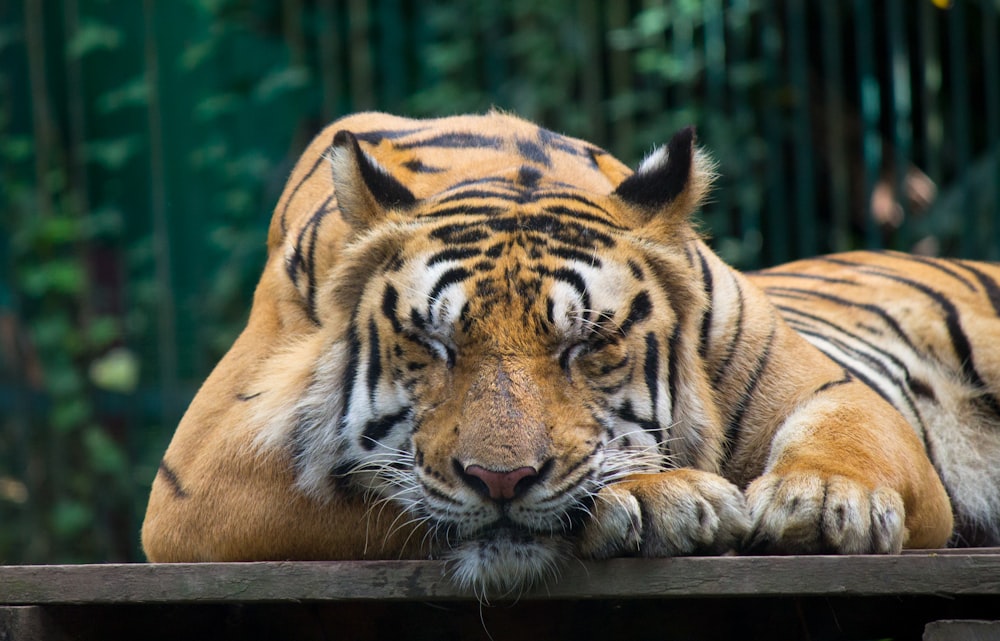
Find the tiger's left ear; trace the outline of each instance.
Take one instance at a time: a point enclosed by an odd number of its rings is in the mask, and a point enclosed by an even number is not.
[[[336,200],[342,216],[356,231],[369,228],[389,210],[409,207],[417,202],[412,192],[362,149],[355,135],[348,131],[342,130],[335,135],[330,151],[330,159]]]
[[[675,134],[666,146],[659,147],[643,161],[634,173],[619,184],[613,194],[638,214],[640,226],[655,219],[672,224],[683,222],[700,203],[709,190],[714,174],[711,160],[695,147],[695,128],[686,126]]]

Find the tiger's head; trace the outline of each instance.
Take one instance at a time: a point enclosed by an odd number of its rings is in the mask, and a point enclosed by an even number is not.
[[[249,385],[284,392],[263,416],[258,445],[292,452],[298,488],[319,500],[338,492],[362,492],[372,504],[389,501],[422,526],[433,555],[451,559],[455,579],[480,591],[510,591],[544,578],[572,553],[599,489],[631,474],[687,465],[711,468],[718,420],[706,399],[712,392],[696,366],[699,325],[706,304],[702,283],[692,280],[688,243],[696,237],[687,219],[709,186],[711,169],[686,128],[632,172],[593,145],[554,134],[509,116],[492,114],[439,121],[379,122],[343,121],[313,173],[328,172],[333,195],[309,210],[290,208],[288,190],[271,229],[272,269],[283,271],[289,285],[282,299],[291,335],[275,366]]]

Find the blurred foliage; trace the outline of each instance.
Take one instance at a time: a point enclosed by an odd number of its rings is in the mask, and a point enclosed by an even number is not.
[[[740,267],[876,242],[906,248],[927,239],[970,256],[1000,258],[1000,230],[979,240],[966,232],[971,220],[995,220],[997,174],[996,89],[995,34],[998,10],[989,0],[965,3],[945,15],[926,2],[896,16],[901,1],[817,4],[752,0],[687,0],[620,3],[597,0],[482,0],[457,2],[402,0],[61,0],[0,3],[0,386],[0,562],[141,560],[137,540],[148,487],[174,426],[198,385],[241,330],[264,258],[264,242],[271,208],[296,157],[323,124],[350,111],[375,108],[417,117],[505,108],[553,129],[595,142],[631,164],[689,122],[719,162],[721,178],[702,219],[719,253]],[[906,188],[891,162],[898,158],[923,168],[942,186],[942,198],[923,215],[900,195]],[[869,192],[882,180],[908,222],[892,228],[867,216]],[[870,21],[872,45],[911,65],[903,80],[885,63],[866,67],[861,45]],[[960,33],[965,70],[945,46]],[[874,112],[859,91],[876,83]],[[894,90],[912,82],[912,106]],[[944,104],[942,86],[964,94]],[[913,111],[912,138],[899,136]]]

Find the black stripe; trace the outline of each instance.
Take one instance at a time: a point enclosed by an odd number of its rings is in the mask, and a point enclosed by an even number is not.
[[[448,170],[444,168],[431,166],[425,164],[419,159],[413,159],[403,163],[402,166],[414,173],[443,173]]]
[[[493,191],[485,189],[475,184],[474,188],[457,190],[453,190],[447,195],[435,200],[435,204],[438,205],[463,200],[469,200],[478,199],[482,200],[497,199],[508,201],[512,200],[518,196],[518,193],[514,191]]]
[[[732,334],[726,347],[726,354],[715,370],[712,374],[712,381],[713,385],[718,386],[728,371],[730,365],[735,356],[737,346],[743,341],[744,323],[746,312],[746,301],[740,281],[733,278],[733,283],[737,290],[736,294],[736,299],[739,304],[735,330]]]
[[[346,418],[350,415],[350,405],[356,378],[358,373],[361,345],[357,330],[353,322],[348,327],[347,337],[348,356],[343,375],[343,403],[344,405],[341,420],[342,427],[346,422]]]
[[[423,140],[408,142],[399,142],[395,144],[396,148],[402,150],[418,148],[428,148],[432,147],[456,149],[463,148],[486,148],[499,149],[502,145],[502,138],[462,132],[452,132],[437,135]]]
[[[678,374],[679,368],[679,347],[681,336],[681,326],[679,323],[674,329],[668,343],[669,354],[668,355],[668,392],[670,396],[671,410],[671,423],[677,419],[674,415],[677,405]]]
[[[378,382],[382,372],[380,342],[377,325],[374,318],[370,318],[368,326],[369,339],[369,359],[367,373],[367,383],[370,396],[373,404],[376,398]]]
[[[626,230],[626,228],[616,224],[607,218],[589,213],[563,205],[548,205],[543,207],[544,211],[562,217],[568,217],[577,220],[595,223],[615,230],[622,231]],[[540,214],[535,216],[542,217]]]
[[[550,199],[557,200],[569,200],[577,202],[586,206],[591,209],[595,210],[609,219],[605,223],[619,229],[623,228],[613,224],[610,219],[611,215],[606,209],[588,198],[578,193],[563,190],[547,189],[547,190],[536,192],[534,198],[535,201],[541,201]]]
[[[437,208],[425,213],[420,213],[419,218],[424,219],[437,219],[455,216],[498,216],[505,213],[505,209],[489,205],[473,205],[466,203],[456,205]]]
[[[287,215],[288,209],[295,196],[301,187],[310,179],[320,166],[327,164],[329,162],[325,154],[321,154],[316,160],[313,165],[302,179],[293,187],[284,203],[280,217],[282,233],[283,235],[287,233]]]
[[[849,308],[862,310],[880,318],[911,351],[919,352],[909,337],[895,319],[879,306],[867,303],[859,303],[855,301],[830,294],[812,290],[787,287],[771,287],[766,289],[769,296],[780,298],[785,297],[801,300],[807,300],[811,298],[816,298],[828,301]]]
[[[427,263],[427,267],[443,262],[456,261],[464,260],[478,256],[482,253],[480,249],[476,247],[461,247],[459,248],[450,248],[439,251],[430,258]]]
[[[628,314],[619,327],[621,335],[626,336],[631,330],[632,326],[649,318],[652,313],[652,304],[647,291],[642,291],[633,298],[630,304]]]
[[[843,375],[841,379],[832,380],[820,386],[815,392],[815,394],[819,394],[835,387],[838,387],[842,385],[851,383],[854,379],[850,371],[845,368],[842,373]]]
[[[897,260],[917,262],[936,270],[940,271],[963,284],[969,291],[974,292],[976,291],[974,284],[956,271],[948,266],[943,260],[922,256],[910,254],[903,254],[895,252],[889,252],[884,254]]]
[[[433,287],[428,295],[428,299],[433,303],[444,289],[451,285],[462,281],[468,278],[473,274],[464,268],[452,268],[443,273]]]
[[[828,357],[850,372],[868,387],[877,393],[892,406],[896,406],[889,393],[860,370],[860,361],[864,362],[880,373],[884,378],[889,380],[890,384],[899,391],[905,404],[917,421],[917,426],[922,433],[927,430],[922,417],[916,406],[908,385],[898,377],[894,375],[887,369],[886,365],[875,356],[848,345],[840,340],[805,327],[797,327],[795,323],[789,323],[799,334],[825,340],[834,345],[841,352],[837,353],[829,353],[813,343],[813,345]],[[904,368],[906,380],[910,380],[909,372]],[[847,358],[852,353],[857,359],[852,361]]]
[[[402,327],[397,314],[398,293],[394,286],[387,285],[383,296],[382,307],[383,315],[388,318],[392,326],[394,332],[398,333],[402,332]]]
[[[189,496],[187,492],[181,484],[177,475],[169,465],[163,460],[160,461],[158,471],[170,489],[174,497],[178,499],[185,499]]]
[[[632,259],[627,260],[627,265],[630,270],[632,274],[637,280],[641,282],[645,280],[645,275],[640,265]]]
[[[853,280],[823,276],[823,275],[799,273],[785,272],[780,271],[776,272],[765,271],[763,272],[751,272],[752,278],[766,278],[770,277],[781,278],[789,278],[809,280],[831,284],[839,284],[853,286],[859,285],[859,283]]]
[[[764,349],[759,353],[746,386],[738,401],[732,404],[736,411],[728,423],[725,433],[725,451],[721,468],[725,470],[737,448],[743,419],[750,406],[757,389],[769,362],[776,333],[776,326],[773,326],[767,339]]]
[[[968,337],[962,329],[960,315],[957,309],[948,297],[922,283],[904,277],[887,274],[875,274],[880,276],[908,286],[924,294],[940,306],[945,316],[945,325],[948,331],[953,349],[960,364],[963,373],[974,387],[981,393],[976,400],[986,406],[994,416],[1000,416],[1000,400],[992,393],[988,392],[989,388],[976,368],[972,349]]]
[[[430,234],[431,237],[450,244],[471,244],[483,241],[490,237],[490,233],[479,224],[472,225],[455,223],[441,226],[433,230]]]
[[[536,142],[528,139],[516,138],[516,144],[519,154],[526,159],[530,161],[535,162],[547,167],[551,166],[551,159],[543,147]]]
[[[236,397],[238,401],[245,402],[249,401],[261,396],[262,392],[257,392],[251,394],[241,393],[237,394]]]
[[[783,314],[790,324],[795,321],[785,314],[793,314],[843,334],[863,344],[871,350],[878,353],[909,375],[909,371],[904,362],[893,353],[881,348],[876,344],[836,323],[815,314],[801,310],[797,308],[780,305],[775,306]],[[823,337],[824,335],[817,332],[816,336]]]
[[[355,138],[376,147],[384,140],[389,140],[391,141],[425,131],[427,127],[420,127],[416,128],[395,130],[387,129],[358,133],[354,133]]]
[[[561,268],[549,271],[539,266],[538,271],[543,275],[548,275],[553,278],[569,285],[576,290],[581,299],[584,314],[589,317],[591,302],[588,289],[585,280],[579,272],[569,268]]]
[[[412,408],[405,407],[400,410],[392,414],[373,419],[366,423],[360,443],[363,448],[369,451],[373,449],[393,428],[409,419],[412,413]]]
[[[658,414],[659,370],[659,342],[654,333],[649,331],[646,336],[646,353],[644,367],[644,372],[645,384],[649,393],[651,408],[651,415],[656,422]]]
[[[995,315],[1000,316],[1000,285],[991,277],[969,262],[965,261],[958,261],[960,265],[975,276],[983,288],[993,308]]]
[[[646,432],[652,433],[658,444],[662,442],[664,438],[660,424],[656,421],[654,416],[652,420],[639,417],[635,412],[630,400],[626,399],[622,405],[612,410],[617,418],[630,423],[637,425]]]
[[[529,166],[521,166],[518,172],[517,183],[522,186],[533,189],[544,175],[537,168]],[[548,165],[548,161],[546,160],[546,165]]]
[[[416,201],[414,194],[391,174],[376,164],[375,160],[363,151],[355,139],[353,143],[354,151],[362,179],[370,193],[383,208],[406,207],[412,206]],[[345,144],[346,140],[340,139],[343,132],[339,132],[335,138],[335,144]]]
[[[709,345],[710,331],[713,320],[714,300],[713,302],[714,287],[713,274],[709,266],[705,257],[699,249],[697,249],[700,262],[703,285],[703,290],[706,295],[707,305],[703,313],[702,321],[699,336],[699,354],[703,360],[707,357]]]
[[[585,263],[595,268],[601,268],[604,264],[592,253],[587,253],[571,247],[562,247],[554,246],[549,248],[548,252],[553,255],[569,260],[573,260]]]

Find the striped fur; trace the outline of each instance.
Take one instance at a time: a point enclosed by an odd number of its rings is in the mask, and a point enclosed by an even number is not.
[[[306,150],[278,203],[269,234],[269,255],[246,330],[203,386],[178,428],[153,487],[142,538],[148,557],[154,561],[437,557],[449,559],[456,580],[482,593],[516,591],[555,573],[567,557],[652,556],[728,551],[864,553],[943,545],[954,533],[948,492],[957,515],[956,541],[996,542],[1000,517],[1000,478],[988,461],[997,459],[1000,349],[995,346],[999,270],[987,265],[874,253],[821,258],[747,276],[728,268],[695,234],[688,220],[709,186],[712,167],[684,129],[633,173],[602,150],[504,114],[421,121],[364,113],[334,123]]]

